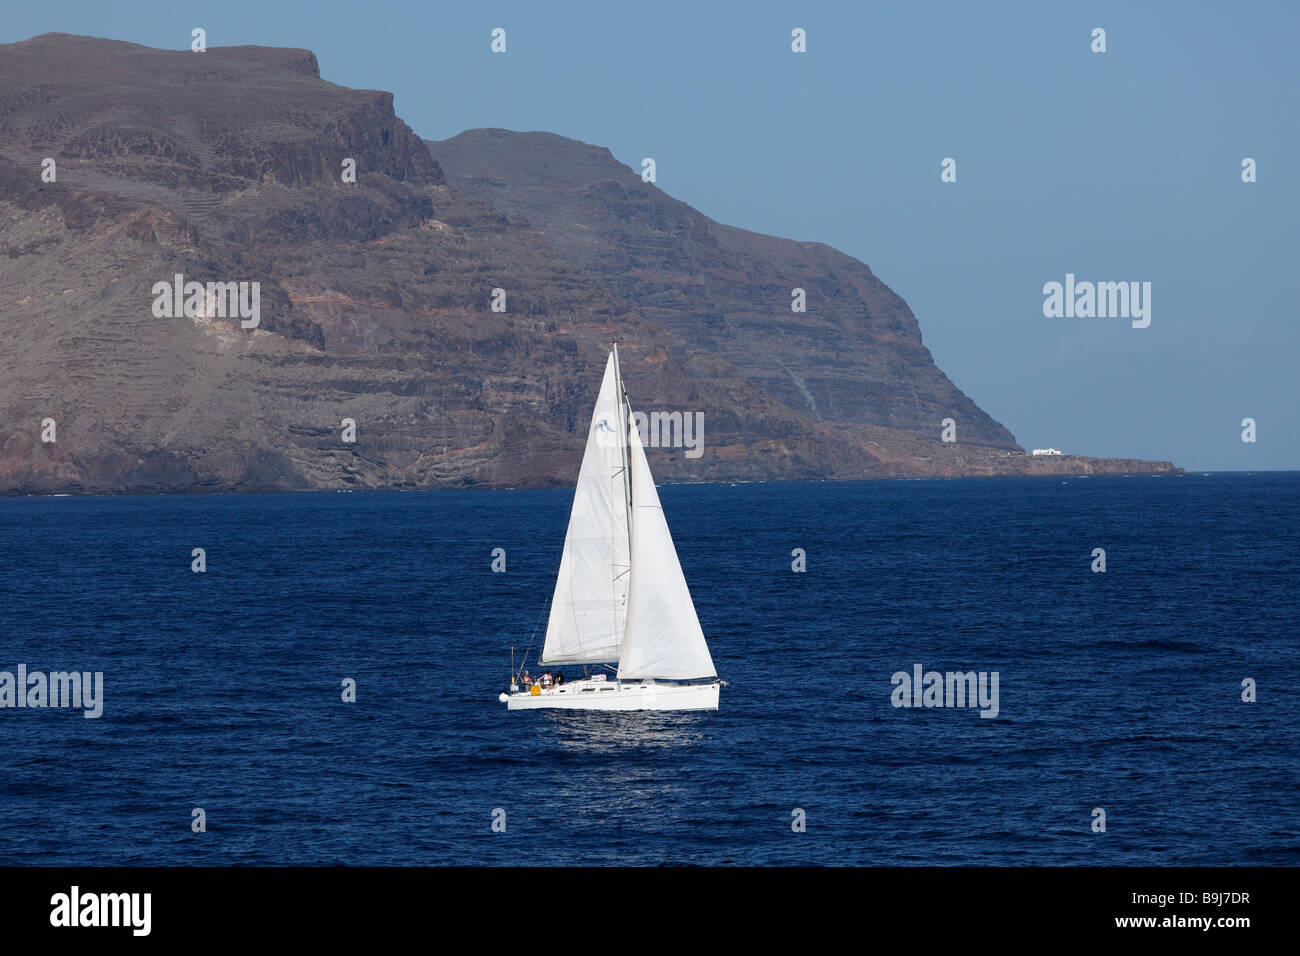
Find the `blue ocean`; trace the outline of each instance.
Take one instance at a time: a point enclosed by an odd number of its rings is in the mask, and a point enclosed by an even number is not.
[[[717,713],[508,712],[497,696],[507,686],[512,653],[536,662],[573,493],[568,490],[0,499],[0,670],[103,672],[102,717],[54,708],[0,708],[0,862],[8,864],[743,864],[1029,864],[1052,865],[1293,864],[1300,862],[1300,671],[1296,587],[1300,563],[1300,473],[1152,477],[661,486],[660,495],[724,690]],[[999,710],[991,719],[974,707],[895,707],[892,674],[924,670],[998,673]],[[193,548],[206,550],[206,572],[191,571]],[[356,681],[356,702],[341,700],[344,680]],[[505,549],[506,571],[492,572],[495,548]],[[1095,548],[1105,549],[1106,571],[1093,571]],[[202,808],[207,830],[193,833],[194,809]],[[792,571],[795,548],[806,554],[806,571]]]

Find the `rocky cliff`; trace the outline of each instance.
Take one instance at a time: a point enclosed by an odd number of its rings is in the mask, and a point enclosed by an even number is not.
[[[176,52],[83,37],[44,35],[0,50],[0,493],[29,493],[540,485],[572,482],[608,344],[619,340],[626,386],[641,409],[704,413],[704,455],[694,459],[679,448],[653,452],[655,474],[667,480],[846,478],[901,474],[979,474],[996,461],[1040,469],[933,365],[910,310],[863,265],[826,247],[762,237],[718,225],[653,188],[599,150],[556,137],[475,131],[429,149],[394,113],[391,93],[345,89],[323,81],[309,51],[248,47]],[[261,308],[255,329],[215,307],[210,294],[192,314],[158,315],[156,286],[177,276],[200,283],[258,282]],[[1100,471],[1167,472],[1168,464],[1093,462]],[[934,442],[943,417],[959,421],[959,445]],[[790,286],[808,289],[808,314],[789,312]],[[505,312],[492,311],[493,289],[505,291]],[[356,421],[356,442],[344,441],[343,419]],[[343,181],[346,162],[355,163],[356,182]]]
[[[647,318],[728,361],[772,397],[811,420],[835,425],[872,424],[905,429],[936,439],[945,416],[960,422],[960,441],[1020,450],[1011,433],[981,410],[936,367],[909,306],[862,263],[826,245],[765,236],[719,224],[652,185],[604,149],[543,132],[520,133],[486,128],[428,144],[454,186],[539,229],[566,260],[594,277]],[[792,310],[793,291],[803,289],[803,312]]]

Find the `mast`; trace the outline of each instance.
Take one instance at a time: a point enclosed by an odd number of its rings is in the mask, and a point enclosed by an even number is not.
[[[618,355],[617,342],[612,346],[615,360],[616,386],[619,400],[620,418],[620,449],[623,461],[624,496],[628,521],[627,525],[630,539],[632,496],[630,476],[630,461],[628,441],[628,429],[632,426],[630,405],[621,380],[621,369]]]
[[[631,461],[628,435],[631,424],[630,404],[627,398],[621,379],[621,367],[616,340],[613,347],[617,394],[619,403],[620,435],[620,448],[623,464],[624,499],[626,515],[626,525],[628,537],[628,567],[627,571],[629,587],[632,573],[632,516]],[[625,615],[624,622],[624,639],[626,636],[627,620]]]

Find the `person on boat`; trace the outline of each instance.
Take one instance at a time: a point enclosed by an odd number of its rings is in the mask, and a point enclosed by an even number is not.
[[[524,670],[522,678],[522,683],[525,688],[530,687],[533,683],[532,679],[528,670]]]
[[[553,678],[548,668],[543,674],[541,680],[541,684],[544,689],[552,687]]]
[[[557,686],[564,684],[564,676],[562,671],[557,671],[555,682]]]

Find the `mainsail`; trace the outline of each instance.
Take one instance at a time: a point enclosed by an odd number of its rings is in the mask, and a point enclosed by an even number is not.
[[[616,353],[611,353],[596,403],[577,485],[554,594],[540,663],[544,665],[618,661],[624,638],[630,565],[625,460],[622,437],[627,419],[620,392]]]
[[[625,637],[619,658],[618,679],[647,678],[683,679],[713,677],[716,673],[659,500],[637,428],[631,423],[628,432],[632,505],[631,532],[631,569]]]

